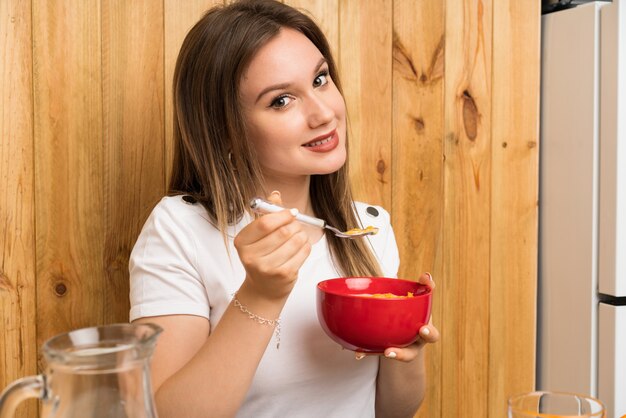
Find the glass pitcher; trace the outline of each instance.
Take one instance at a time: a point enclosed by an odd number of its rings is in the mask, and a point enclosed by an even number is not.
[[[150,359],[158,336],[163,330],[155,324],[116,324],[104,326],[80,329],[53,337],[43,344],[43,352],[47,365],[44,374],[20,379],[9,385],[0,396],[0,418],[12,417],[18,404],[28,398],[39,398],[41,402],[41,416],[47,418],[109,417],[148,418],[156,417],[150,377]]]

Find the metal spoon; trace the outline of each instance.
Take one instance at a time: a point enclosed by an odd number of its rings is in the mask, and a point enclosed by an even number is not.
[[[375,234],[378,232],[378,228],[369,226],[364,229],[356,228],[343,232],[327,224],[325,220],[298,213],[295,218],[303,223],[332,231],[337,237],[352,239]],[[273,213],[285,210],[285,208],[275,204],[270,203],[263,199],[258,197],[251,200],[250,204],[250,208],[256,212],[261,213]]]

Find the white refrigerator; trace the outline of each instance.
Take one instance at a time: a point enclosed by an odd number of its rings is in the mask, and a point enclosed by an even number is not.
[[[598,397],[607,407],[607,418],[619,418],[626,414],[626,0],[592,2],[542,15],[542,61],[540,166],[537,388],[581,393]]]

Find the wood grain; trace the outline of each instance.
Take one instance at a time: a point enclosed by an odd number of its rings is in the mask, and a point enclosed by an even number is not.
[[[37,286],[37,346],[41,345],[49,337],[68,330],[102,323],[104,319],[103,299],[106,286],[103,275],[103,254],[105,233],[103,180],[104,170],[101,66],[101,29],[100,2],[96,0],[76,0],[59,2],[35,1],[33,5],[34,69],[34,114],[36,218]]]
[[[35,310],[36,290],[35,261],[34,188],[33,160],[34,156],[33,138],[32,63],[32,24],[30,3],[16,0],[0,1],[0,131],[1,135],[0,148],[0,332],[2,339],[0,346],[0,390],[20,377],[37,374],[37,356]],[[34,400],[17,408],[16,417],[20,418],[37,415],[37,404]]]
[[[486,417],[488,413],[489,363],[490,234],[491,190],[491,64],[492,10],[491,1],[449,0],[446,4],[446,23],[445,152],[444,179],[446,194],[444,209],[445,224],[444,231],[444,306],[445,340],[443,344],[443,397],[442,416],[462,416],[466,415]]]
[[[151,210],[165,192],[164,175],[164,137],[163,10],[162,3],[149,0],[125,1],[106,1],[102,5],[102,22],[103,149],[104,153],[103,186],[104,220],[105,224],[103,285],[104,293],[102,303],[105,323],[127,322],[129,309],[129,284],[128,265],[129,255],[142,226]]]
[[[411,0],[395,0],[393,12],[393,140],[392,185],[393,206],[392,219],[400,252],[400,277],[415,279],[423,272],[431,272],[438,286],[434,293],[432,317],[434,323],[444,335],[441,343],[427,347],[427,394],[418,417],[440,417],[442,398],[442,371],[441,356],[443,344],[446,344],[443,299],[447,280],[442,273],[442,207],[444,199],[442,177],[443,134],[444,42],[445,19],[443,2],[437,1],[415,2]]]
[[[163,31],[164,39],[164,76],[165,82],[164,86],[165,98],[165,152],[164,156],[165,176],[165,188],[169,183],[173,155],[172,132],[173,120],[172,89],[173,75],[178,54],[183,41],[186,35],[191,28],[202,16],[208,9],[215,5],[224,4],[223,0],[186,0],[182,8],[180,0],[164,0],[163,10],[164,12],[163,23],[164,27]]]
[[[402,262],[399,276],[410,278],[429,270],[437,281],[432,319],[443,335],[439,343],[427,347],[427,395],[417,418],[475,417],[504,417],[507,396],[534,388],[535,307],[536,286],[540,5],[510,0],[284,0],[310,13],[328,36],[340,68],[351,125],[351,172],[357,199],[384,205],[391,213]],[[185,34],[207,9],[221,0],[154,1],[92,0],[0,0],[0,93],[2,97],[0,152],[0,333],[0,385],[36,372],[37,349],[48,337],[74,328],[127,320],[128,310],[127,257],[146,215],[165,190],[170,168],[172,119],[171,84],[176,56]],[[37,409],[34,403],[20,409],[19,417],[35,417]]]
[[[513,0],[496,0],[494,4],[494,37],[497,33],[498,42],[494,42],[493,59],[492,184],[491,272],[489,370],[489,417],[500,417],[505,415],[507,398],[514,394],[533,390],[535,379],[536,309],[538,226],[539,93],[540,79],[540,2],[523,3]]]
[[[330,44],[333,55],[338,63],[340,58],[339,43],[339,0],[326,0],[322,1],[316,0],[283,0],[284,3],[299,9],[306,14],[312,17],[315,22],[319,25]]]
[[[352,184],[355,198],[372,204],[381,205],[391,212],[392,204],[391,194],[392,180],[391,175],[392,157],[392,58],[390,53],[392,44],[392,0],[367,0],[369,1],[347,0],[340,4],[340,54],[339,68],[348,114],[349,161]],[[371,27],[376,27],[377,31],[372,31]]]

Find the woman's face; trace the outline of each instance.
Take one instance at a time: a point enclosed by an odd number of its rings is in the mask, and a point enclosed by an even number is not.
[[[302,177],[314,174],[327,174],[337,171],[346,161],[346,112],[343,98],[330,77],[327,63],[321,53],[311,41],[301,33],[291,29],[281,29],[279,34],[262,47],[253,58],[241,81],[240,91],[248,135],[256,150],[266,180],[270,182],[274,179],[284,181],[293,177]]]

